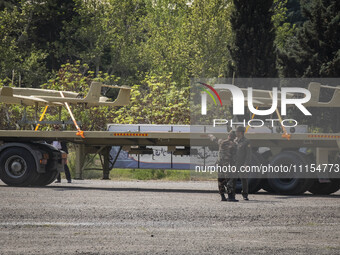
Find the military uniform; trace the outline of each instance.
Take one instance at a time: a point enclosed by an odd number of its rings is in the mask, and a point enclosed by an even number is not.
[[[217,140],[217,138],[213,136],[212,141],[217,142],[219,146],[218,160],[217,160],[216,164],[222,167],[230,165],[234,165],[234,161],[236,153],[236,145],[233,139],[222,140],[222,139]],[[225,186],[227,186],[227,192],[233,194],[235,194],[236,188],[236,179],[230,178],[228,178],[227,174],[224,172],[218,172],[218,184],[219,194],[223,194],[226,193]]]
[[[59,149],[64,151],[67,155],[68,154],[68,150],[67,145],[65,142],[60,142],[54,141],[53,143],[53,147],[54,146]],[[66,178],[69,184],[70,183],[72,182],[71,177],[70,171],[68,166],[66,163],[64,166],[64,170]],[[60,172],[57,177],[57,181],[55,182],[60,183],[61,181],[61,177]],[[60,147],[61,148],[59,148],[54,145],[57,145],[59,142]],[[58,143],[55,143],[56,142]]]
[[[238,170],[239,170],[241,166],[246,166],[250,164],[251,158],[251,149],[250,144],[248,138],[247,140],[244,136],[240,139],[237,139],[236,142],[237,146],[236,159],[236,166]],[[243,197],[247,197],[248,195],[248,179],[246,178],[241,178],[242,184],[242,195]]]

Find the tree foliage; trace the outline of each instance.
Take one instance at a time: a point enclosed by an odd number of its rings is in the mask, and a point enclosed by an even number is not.
[[[230,17],[233,34],[233,42],[230,47],[230,51],[232,59],[231,68],[231,75],[233,71],[237,77],[249,78],[252,77],[265,77],[270,78],[277,77],[276,60],[275,47],[274,49],[275,32],[272,20],[272,10],[273,0],[250,1],[244,0],[233,0],[234,8]]]
[[[281,71],[283,76],[296,78],[303,77],[321,78],[338,77],[340,73],[340,43],[338,38],[340,38],[340,27],[339,23],[340,17],[340,2],[335,0],[314,0],[312,1],[301,1],[302,13],[306,20],[303,24],[297,31],[294,36],[290,37],[285,48],[280,49],[279,54],[279,62]],[[340,114],[337,108],[331,108],[326,111],[319,109],[313,109],[314,122],[326,132],[331,131],[336,132],[340,132]],[[323,90],[320,96],[320,100],[325,101],[329,101],[334,91],[332,90]]]
[[[190,78],[237,77],[275,77],[279,74],[283,77],[336,77],[339,73],[340,60],[339,45],[339,2],[334,0],[260,0],[256,1],[236,0],[124,0],[36,0],[34,1],[0,1],[0,86],[40,87],[75,91],[85,94],[92,80],[99,80],[111,84],[128,85],[133,87],[131,105],[115,109],[99,108],[86,109],[74,107],[76,118],[82,122],[85,130],[99,130],[105,128],[105,123],[111,122],[122,123],[189,123],[189,112],[188,107]],[[23,106],[2,106],[0,108],[0,126],[7,128],[16,128],[15,122],[19,121],[23,114]],[[57,110],[50,109],[48,119],[57,120]],[[34,117],[34,109],[26,108],[28,116]],[[68,118],[67,112],[62,110],[63,118]]]
[[[272,6],[273,12],[272,21],[276,32],[275,43],[276,46],[278,50],[286,48],[286,44],[289,39],[290,38],[295,35],[297,24],[291,21],[293,17],[289,16],[291,14],[292,10],[288,10],[288,2],[291,2],[291,0],[283,0],[285,1],[279,0],[274,0],[273,7]]]
[[[206,77],[225,76],[229,54],[227,47],[231,33],[229,18],[231,8],[227,1],[216,0],[212,1],[193,1],[192,5],[188,5],[188,1],[183,0],[179,1],[163,0],[150,2],[146,6],[146,15],[142,21],[142,27],[145,32],[144,39],[141,44],[141,56],[142,66],[147,67],[148,72],[157,75],[161,75],[171,72],[178,86],[188,86],[190,77]]]
[[[73,1],[58,0],[56,1],[49,0],[47,1],[15,1],[2,5],[5,7],[0,12],[0,64],[1,70],[0,75],[0,79],[5,79],[9,82],[28,87],[37,87],[46,81],[50,71],[55,70],[59,68],[62,60],[56,58],[56,50],[53,44],[60,39],[60,33],[63,28],[63,21],[68,21],[73,14]]]
[[[142,81],[141,85],[135,85],[132,87],[131,98],[131,103],[127,106],[125,106],[116,111],[117,117],[113,118],[113,123],[132,124],[190,124],[190,118],[189,120],[190,112],[188,99],[189,97],[189,87],[178,88],[172,78],[171,73],[166,76],[148,76]]]
[[[60,37],[66,41],[66,48],[61,43],[59,53],[63,56],[67,56],[70,61],[80,60],[89,64],[90,68],[98,75],[100,71],[126,78],[136,75],[137,70],[139,45],[141,38],[138,22],[144,14],[144,2],[140,0],[121,1],[115,0],[106,1],[88,0],[90,1],[75,0],[77,15],[69,22],[64,22],[64,29]]]
[[[338,77],[340,73],[340,27],[339,23],[340,17],[340,2],[335,0],[314,0],[312,1],[301,1],[302,5],[302,12],[307,20],[297,32],[295,36],[291,38],[285,49],[281,49],[279,56],[279,62],[282,67],[284,77]]]

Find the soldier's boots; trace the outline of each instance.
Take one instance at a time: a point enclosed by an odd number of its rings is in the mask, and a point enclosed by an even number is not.
[[[239,200],[236,200],[235,195],[236,194],[228,193],[228,197],[226,201],[231,202],[239,202]]]
[[[243,195],[243,200],[248,201],[249,199],[248,200],[248,195],[243,194],[242,197]]]
[[[227,199],[224,194],[221,194],[221,201],[227,201]]]

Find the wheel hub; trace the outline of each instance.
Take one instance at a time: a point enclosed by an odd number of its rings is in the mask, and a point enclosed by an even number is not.
[[[11,168],[14,172],[20,172],[22,168],[22,165],[18,162],[16,161],[12,163]]]
[[[5,170],[7,174],[8,175],[13,178],[19,178],[23,176],[25,174],[27,167],[26,163],[24,159],[18,155],[13,155],[6,160],[5,165]]]

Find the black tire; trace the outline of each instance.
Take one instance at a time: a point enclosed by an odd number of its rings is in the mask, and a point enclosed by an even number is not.
[[[262,183],[262,189],[269,193],[275,194],[273,193],[275,193],[275,190],[269,185],[268,180],[269,179],[264,179]]]
[[[39,178],[37,179],[35,183],[32,184],[32,186],[45,186],[51,184],[57,177],[59,173],[56,168],[56,165],[54,161],[52,161],[53,157],[54,157],[53,152],[56,150],[47,145],[40,144],[40,150],[41,148],[44,152],[49,154],[49,159],[46,166],[45,167],[45,173],[39,174]]]
[[[264,152],[260,155],[262,159],[261,163],[264,163],[262,164],[267,165],[269,161],[269,159],[272,155],[272,152],[269,150],[268,150]],[[262,184],[261,188],[265,191],[269,193],[275,193],[274,188],[273,190],[269,184],[267,179],[263,179],[261,184]]]
[[[259,191],[262,187],[262,182],[263,180],[258,178],[254,178],[250,177],[249,179],[248,177],[248,192],[249,194],[253,194]],[[251,165],[259,165],[264,161],[260,154],[256,152],[255,153],[253,152],[252,154]],[[236,192],[239,193],[241,192],[242,188],[242,183],[240,179],[238,179],[236,183]]]
[[[39,175],[38,179],[31,185],[34,186],[45,186],[51,184],[57,177],[59,173],[58,171],[52,171],[50,172],[44,173]]]
[[[33,156],[30,152],[23,148],[17,147],[15,148],[11,148],[7,149],[1,153],[0,160],[0,177],[4,183],[10,186],[28,186],[35,182],[38,179],[39,175],[37,172],[37,167]]]
[[[329,180],[332,182],[328,183],[321,183],[317,180],[316,180],[308,191],[316,195],[328,195],[334,193],[340,189],[340,179],[333,179]]]
[[[273,190],[277,193],[281,194],[294,195],[302,194],[308,190],[313,184],[313,179],[291,178],[269,178],[268,183]],[[300,165],[305,165],[309,163],[302,153],[297,152],[293,151],[284,151],[277,155],[270,161],[270,165]]]
[[[272,157],[272,153],[271,150],[268,150],[260,154],[260,155],[262,158],[264,162],[264,163],[268,163],[269,162],[269,158]]]
[[[257,193],[261,188],[262,186],[262,180],[257,178],[248,178],[248,193],[251,194]],[[236,184],[236,193],[241,193],[242,187],[242,183],[240,179],[237,179]]]

